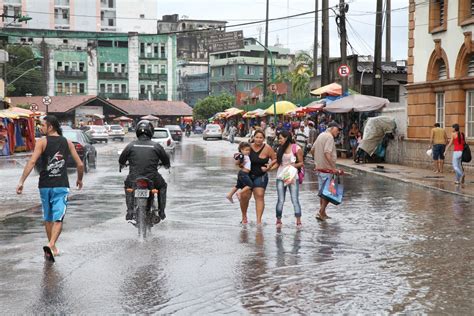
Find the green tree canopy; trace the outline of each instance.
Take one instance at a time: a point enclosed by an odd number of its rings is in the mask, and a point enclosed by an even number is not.
[[[205,98],[198,101],[193,110],[193,114],[194,118],[199,119],[207,119],[215,115],[216,113],[221,112],[233,106],[235,101],[233,96],[226,94],[220,94],[222,95],[210,96]]]
[[[35,69],[33,68],[39,66],[40,62],[37,55],[32,50],[30,46],[9,45],[7,49],[10,59],[6,66],[7,90],[9,96],[24,96],[29,93],[33,95],[45,95],[43,73],[41,69]],[[14,82],[13,84],[9,84],[9,82]]]

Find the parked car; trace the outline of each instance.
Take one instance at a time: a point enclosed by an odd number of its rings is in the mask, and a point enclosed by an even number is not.
[[[95,170],[97,166],[97,152],[95,148],[92,143],[93,143],[92,139],[85,133],[81,130],[70,129],[70,130],[63,130],[63,136],[69,140],[72,141],[79,156],[84,164],[84,171],[88,172],[92,166]],[[75,163],[71,155],[67,162],[67,167],[75,167]]]
[[[152,141],[159,143],[167,152],[174,152],[176,144],[174,140],[173,140],[170,132],[169,129],[165,128],[155,128],[154,130],[154,134],[152,138]]]
[[[85,127],[86,133],[92,140],[93,140],[97,142],[103,142],[107,143],[108,141],[109,136],[105,127],[101,125],[89,125]]]
[[[113,140],[118,139],[122,141],[124,141],[125,133],[123,127],[119,125],[109,125],[108,133],[110,138]]]
[[[206,140],[210,138],[215,138],[223,140],[222,139],[222,131],[221,127],[217,124],[208,124],[206,127],[206,128],[203,133],[203,139]]]
[[[182,136],[183,134],[181,129],[180,126],[176,125],[165,125],[164,127],[169,129],[169,130],[174,141],[179,142],[183,141],[182,140]]]

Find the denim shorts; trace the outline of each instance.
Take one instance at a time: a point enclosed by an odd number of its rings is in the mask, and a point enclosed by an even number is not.
[[[435,144],[434,146],[433,144],[432,150],[433,160],[444,160],[445,158],[444,154],[445,150],[445,145],[441,144]]]
[[[326,180],[331,178],[333,175],[329,173],[318,172],[318,188],[319,186],[318,194],[321,191]]]
[[[250,177],[249,174],[241,170],[240,170],[238,174],[238,178],[236,186],[237,189],[244,189],[242,188],[249,186],[247,187],[253,188],[254,185],[253,182]]]
[[[269,180],[268,179],[268,175],[266,172],[264,175],[260,176],[251,176],[251,178],[253,182],[253,187],[256,188],[261,188],[266,189]]]

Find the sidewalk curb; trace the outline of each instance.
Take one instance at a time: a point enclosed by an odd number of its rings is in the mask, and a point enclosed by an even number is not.
[[[425,188],[432,190],[440,191],[446,193],[457,195],[466,198],[470,199],[474,199],[474,195],[470,195],[449,190],[440,188],[433,186],[408,179],[404,179],[395,177],[392,177],[386,174],[380,173],[374,171],[370,171],[358,168],[357,167],[345,164],[337,163],[338,166],[346,168],[352,170],[366,173],[367,174],[371,174],[382,177],[392,180],[402,182],[408,184]]]

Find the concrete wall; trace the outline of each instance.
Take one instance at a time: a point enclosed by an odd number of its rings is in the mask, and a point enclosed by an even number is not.
[[[128,72],[129,80],[128,84],[129,98],[132,99],[138,99],[139,97],[139,39],[137,34],[133,36],[129,36],[128,45]]]
[[[119,32],[127,32],[150,33],[156,33],[156,25],[158,18],[158,0],[116,0],[116,16],[122,18],[116,20],[117,26],[116,30]],[[144,15],[145,19],[140,19],[140,15]]]

